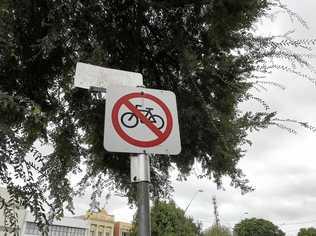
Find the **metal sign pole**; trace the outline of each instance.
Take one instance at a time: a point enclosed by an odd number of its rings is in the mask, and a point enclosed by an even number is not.
[[[137,216],[138,220],[138,236],[151,236],[150,221],[150,217],[149,194],[150,170],[150,164],[148,155],[144,154],[138,154],[136,155],[131,155],[131,179],[132,183],[136,183],[137,191],[137,200],[138,212]]]
[[[150,224],[149,205],[149,199],[148,182],[140,182],[136,184],[137,186],[137,191],[138,209],[139,229],[138,236],[149,236],[151,235],[150,230]]]

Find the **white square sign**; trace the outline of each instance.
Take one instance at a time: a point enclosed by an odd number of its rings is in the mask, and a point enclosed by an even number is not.
[[[175,94],[170,91],[118,86],[109,86],[107,91],[104,138],[104,146],[107,151],[112,152],[142,153],[163,154],[175,155],[180,153],[181,147],[176,101]]]
[[[111,69],[84,63],[78,62],[76,66],[75,78],[74,82],[74,86],[83,88],[88,89],[91,87],[103,88],[107,88],[111,84],[115,85],[130,86],[143,86],[143,79],[142,74],[138,73],[120,70]]]

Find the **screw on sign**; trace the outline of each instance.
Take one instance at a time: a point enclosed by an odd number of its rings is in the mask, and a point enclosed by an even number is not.
[[[127,86],[111,86],[107,91],[105,122],[104,139],[104,146],[107,151],[114,152],[141,153],[164,154],[175,155],[180,153],[181,147],[175,94],[170,91],[152,89],[125,87]]]
[[[114,128],[119,136],[127,142],[133,145],[140,147],[152,147],[160,144],[166,140],[169,136],[171,132],[173,125],[173,121],[171,113],[166,105],[158,98],[152,95],[142,92],[134,92],[136,93],[131,93],[124,96],[119,99],[114,106],[112,112],[112,120]],[[133,128],[140,124],[146,125],[156,136],[156,138],[151,140],[145,141],[137,139],[132,137],[123,130],[120,124],[119,120],[121,121],[122,125],[128,128]],[[148,99],[154,102],[160,106],[165,113],[166,117],[166,121],[160,116],[152,113],[154,108],[149,107],[145,107],[145,109],[138,109],[142,106],[140,105],[135,106],[129,101],[134,98],[143,98]],[[123,113],[119,118],[119,109],[124,105],[131,111]],[[166,122],[166,127],[163,133],[161,130],[165,125]]]

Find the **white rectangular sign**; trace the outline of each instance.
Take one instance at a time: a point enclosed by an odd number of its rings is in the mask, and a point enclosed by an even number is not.
[[[79,62],[78,61],[76,68],[74,84],[75,87],[79,87],[87,89],[91,87],[103,88],[107,88],[111,84],[115,85],[130,86],[135,87],[143,85],[143,79],[142,74],[138,73],[120,70],[111,69]]]
[[[180,153],[181,149],[176,99],[175,94],[170,91],[120,86],[111,86],[107,90],[104,139],[104,146],[107,151],[112,152],[143,153],[164,154],[175,155]]]

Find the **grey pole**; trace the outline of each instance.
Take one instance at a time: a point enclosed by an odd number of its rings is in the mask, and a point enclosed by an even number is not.
[[[136,183],[137,191],[137,200],[138,212],[137,216],[138,226],[138,236],[151,236],[150,221],[150,217],[149,194],[150,170],[149,157],[145,154],[140,154],[136,155],[131,155],[131,179],[132,183]]]
[[[138,215],[138,220],[139,224],[138,231],[138,236],[149,236],[151,235],[150,228],[150,224],[149,205],[149,199],[148,182],[139,182],[138,184],[137,182],[137,187]]]

